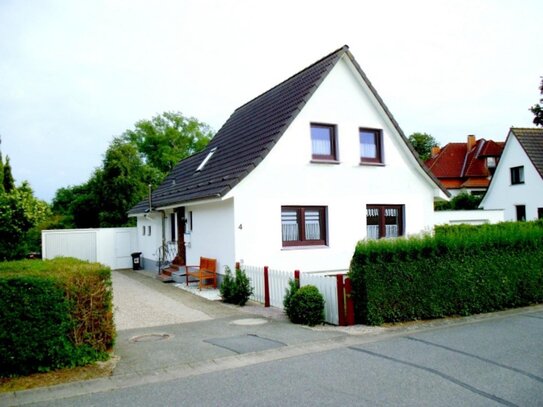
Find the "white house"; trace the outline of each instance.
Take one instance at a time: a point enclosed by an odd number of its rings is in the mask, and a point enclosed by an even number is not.
[[[501,158],[487,192],[479,206],[485,209],[504,209],[504,219],[510,221],[521,220],[533,220],[543,218],[543,128],[511,128],[507,138]]]
[[[198,264],[200,256],[217,258],[220,271],[238,261],[243,264],[306,272],[348,269],[357,242],[363,239],[417,234],[432,229],[434,197],[448,197],[447,192],[417,157],[398,124],[348,49],[344,46],[235,110],[205,150],[180,162],[161,185],[152,193],[151,200],[139,203],[129,213],[137,218],[139,241],[147,269],[153,266],[163,240],[175,242],[178,264]]]

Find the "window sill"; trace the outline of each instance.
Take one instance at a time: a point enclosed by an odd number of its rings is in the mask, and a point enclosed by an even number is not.
[[[312,159],[310,162],[310,163],[317,164],[340,164],[340,161],[336,160],[317,159]]]
[[[367,162],[363,161],[358,164],[361,166],[371,166],[384,167],[385,165],[384,163],[380,162]]]
[[[518,182],[520,183],[511,183],[510,186],[524,185],[526,183],[522,182]]]
[[[298,250],[317,249],[327,249],[330,247],[327,245],[301,245],[299,246],[284,246],[280,249],[283,251]]]

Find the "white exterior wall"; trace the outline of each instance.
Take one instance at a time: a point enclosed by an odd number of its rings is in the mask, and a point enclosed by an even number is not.
[[[156,264],[158,257],[158,249],[162,243],[162,213],[158,212],[153,212],[146,216],[137,216],[137,243],[138,251],[142,252],[143,262],[143,267],[147,270],[157,271]],[[151,233],[149,236],[149,227],[151,227]],[[143,230],[145,227],[145,235]]]
[[[194,205],[188,205],[184,208],[187,219],[189,216],[189,212],[192,212],[192,225],[188,225],[190,229],[190,236],[186,243],[187,265],[199,265],[200,256],[217,259],[217,270],[220,274],[224,274],[224,267],[229,266],[233,271],[235,264],[235,229],[237,225],[234,224],[234,199],[228,199],[226,200],[206,204]]]
[[[236,259],[250,265],[264,265],[283,270],[299,269],[305,271],[347,270],[357,242],[366,237],[366,204],[405,204],[404,234],[409,235],[431,230],[433,226],[433,199],[438,187],[431,183],[383,113],[372,103],[373,97],[365,85],[354,76],[349,63],[342,61],[337,64],[266,158],[228,195],[235,196],[235,211]],[[327,221],[328,243],[326,247],[282,248],[281,205],[316,205],[328,207]],[[338,153],[340,164],[311,163],[310,123],[337,124]],[[359,127],[383,129],[383,146],[384,166],[360,165]]]
[[[541,177],[518,141],[514,135],[510,133],[499,163],[488,191],[483,200],[480,206],[486,209],[504,209],[504,217],[506,221],[516,221],[516,205],[526,205],[526,220],[534,220],[538,218],[537,208],[543,208],[543,181]],[[511,185],[510,168],[524,165],[524,184]]]
[[[46,230],[42,231],[42,257],[45,259],[51,259],[57,257],[72,257],[92,262],[98,262],[108,266],[113,269],[132,268],[132,259],[131,254],[137,250],[137,243],[136,228],[101,228],[99,229],[77,229],[55,230]]]
[[[449,211],[434,211],[434,225],[442,225],[469,224],[473,225],[486,224],[492,224],[502,222],[504,221],[504,210],[454,210]]]

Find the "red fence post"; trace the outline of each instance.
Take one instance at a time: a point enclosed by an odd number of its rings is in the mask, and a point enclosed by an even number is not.
[[[295,270],[294,273],[294,277],[296,284],[297,288],[300,288],[300,272],[299,270]]]
[[[351,295],[352,289],[352,283],[350,278],[346,278],[345,281],[345,286],[346,308],[346,323],[348,326],[355,325],[355,321],[354,302]]]
[[[343,276],[343,275],[338,274],[337,276],[336,274],[337,286],[338,308],[338,325],[341,326],[346,326],[345,315],[344,291]]]
[[[270,307],[270,301],[269,282],[269,273],[268,266],[264,266],[264,296],[265,302],[264,306],[266,307]]]

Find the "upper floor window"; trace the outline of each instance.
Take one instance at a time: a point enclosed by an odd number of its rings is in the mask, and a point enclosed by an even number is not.
[[[511,184],[513,185],[520,184],[524,184],[524,168],[523,166],[520,166],[516,167],[512,167],[510,168],[511,180]]]
[[[403,205],[367,205],[367,239],[373,239],[398,237],[403,235],[403,223],[404,209]]]
[[[322,206],[309,206],[305,207],[297,206],[282,206],[281,211],[282,236],[283,246],[326,245],[326,208]]]
[[[360,155],[361,163],[383,163],[382,154],[382,131],[377,129],[369,129],[361,128],[359,131],[360,151]]]
[[[318,124],[311,124],[312,159],[317,160],[324,160],[337,161],[337,149],[336,126],[332,125]]]

